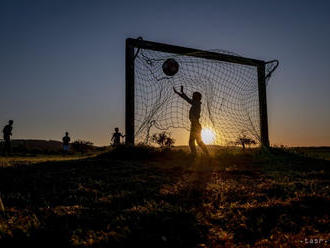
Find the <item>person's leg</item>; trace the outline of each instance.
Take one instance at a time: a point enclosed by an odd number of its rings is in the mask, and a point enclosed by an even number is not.
[[[10,153],[10,140],[9,139],[5,139],[4,142],[4,147],[3,151],[4,155],[9,155]]]
[[[4,157],[6,155],[6,151],[7,147],[6,146],[6,142],[4,141],[2,145],[3,145],[2,149],[2,153]]]
[[[202,150],[206,155],[210,155],[209,154],[207,147],[203,141],[202,142],[201,133],[202,129],[200,125],[200,129],[199,127],[198,131],[196,131],[196,139],[197,143]]]
[[[191,128],[190,133],[189,141],[189,145],[191,152],[191,153],[194,157],[196,154],[195,139],[195,134],[193,128]]]
[[[8,154],[10,155],[12,151],[11,142],[11,140],[8,140]]]
[[[198,139],[197,138],[197,142],[199,146],[206,155],[210,155],[209,154],[207,147],[203,141]]]
[[[68,151],[67,146],[67,145],[63,145],[63,155],[67,155],[67,149]]]

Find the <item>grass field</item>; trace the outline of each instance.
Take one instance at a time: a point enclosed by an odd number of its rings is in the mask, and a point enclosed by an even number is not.
[[[92,157],[78,157],[0,158],[0,190],[4,208],[0,218],[0,247],[40,246],[45,247],[292,247],[327,247],[330,243],[330,229],[329,212],[330,206],[329,179],[330,169],[330,148],[300,149],[274,149],[270,151],[250,150],[246,151],[223,149],[215,150],[211,159],[202,158],[192,161],[186,152],[180,150],[162,151],[144,147],[130,148],[122,148]]]
[[[77,155],[69,155],[65,156],[61,155],[35,155],[31,156],[21,155],[18,155],[14,156],[10,156],[0,157],[0,168],[6,167],[25,165],[29,165],[47,162],[54,162],[65,161],[81,159],[92,157],[92,155],[83,155],[85,156]]]

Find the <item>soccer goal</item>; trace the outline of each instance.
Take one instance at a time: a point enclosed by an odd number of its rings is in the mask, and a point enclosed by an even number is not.
[[[204,130],[212,133],[212,144],[227,146],[235,144],[239,140],[243,138],[251,140],[258,145],[269,146],[268,123],[266,93],[266,85],[272,74],[278,66],[279,62],[275,60],[267,62],[260,60],[243,57],[230,52],[218,50],[207,51],[147,41],[141,38],[135,39],[127,38],[126,43],[126,114],[125,127],[127,144],[142,143],[150,143],[152,134],[164,131],[175,134],[173,138],[185,137],[189,134],[190,124],[188,114],[190,106],[176,95],[173,91],[173,87],[177,89],[183,86],[186,94],[191,96],[196,90],[202,94],[202,105],[200,122]],[[177,62],[179,67],[176,73],[170,76],[164,73],[164,62],[169,60]]]

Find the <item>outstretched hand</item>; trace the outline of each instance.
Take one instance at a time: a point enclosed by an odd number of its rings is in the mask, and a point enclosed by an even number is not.
[[[190,104],[192,104],[192,99],[189,98],[184,92],[183,86],[181,86],[180,89],[181,92],[178,92],[175,88],[174,86],[173,88],[174,92],[179,95],[179,96],[185,100]]]
[[[180,95],[184,93],[183,90],[183,86],[180,87],[181,94],[176,90],[174,86],[173,85],[173,89],[176,94]]]

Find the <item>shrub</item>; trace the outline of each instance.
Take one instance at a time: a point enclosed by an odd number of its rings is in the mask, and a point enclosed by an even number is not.
[[[74,141],[71,145],[72,150],[76,152],[84,153],[92,151],[94,147],[93,148],[93,143],[88,141],[80,140],[76,140],[78,141]]]
[[[157,144],[162,148],[170,148],[174,145],[175,141],[169,134],[164,131],[165,132],[162,132],[157,134],[153,134],[152,138],[152,142]]]

